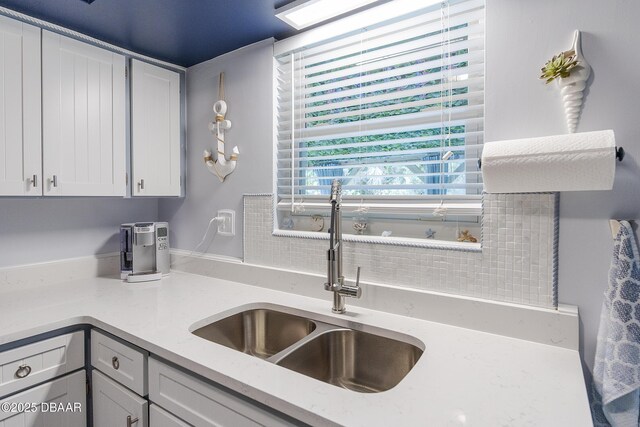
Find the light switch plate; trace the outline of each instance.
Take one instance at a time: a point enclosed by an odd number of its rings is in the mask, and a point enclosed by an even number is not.
[[[218,221],[218,229],[217,231],[219,235],[228,236],[235,236],[235,211],[226,209],[224,210],[218,210],[217,216],[222,219]]]

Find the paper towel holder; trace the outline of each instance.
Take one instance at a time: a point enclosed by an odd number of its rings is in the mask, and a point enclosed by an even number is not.
[[[623,147],[615,147],[615,156],[617,160],[621,162],[624,159],[625,155],[625,151]],[[477,164],[479,169],[483,168],[482,167],[482,160],[478,159]]]

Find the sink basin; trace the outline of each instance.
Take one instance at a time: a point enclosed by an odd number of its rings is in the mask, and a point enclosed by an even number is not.
[[[262,359],[266,361],[329,384],[356,392],[367,393],[383,392],[396,386],[411,370],[423,354],[423,344],[410,337],[388,331],[380,330],[380,334],[350,328],[307,317],[312,314],[283,307],[281,311],[264,306],[252,306],[226,317],[193,330],[193,334],[210,341]]]
[[[297,372],[333,385],[354,391],[366,393],[382,392],[391,389],[406,376],[422,355],[423,350],[411,344],[377,335],[349,329],[334,329],[321,334],[305,343],[276,363]]]
[[[268,309],[252,309],[235,314],[195,330],[193,334],[221,345],[261,358],[266,359],[298,342],[315,330],[316,324],[307,318]]]

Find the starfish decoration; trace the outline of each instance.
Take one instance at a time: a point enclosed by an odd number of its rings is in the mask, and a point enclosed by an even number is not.
[[[436,231],[430,228],[429,229],[425,231],[426,238],[430,239],[434,239],[435,237]]]

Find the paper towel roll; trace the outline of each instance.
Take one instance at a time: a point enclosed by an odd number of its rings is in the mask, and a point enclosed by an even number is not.
[[[610,190],[613,185],[615,169],[615,138],[612,130],[599,131],[515,140],[489,142],[484,145],[482,157],[482,172],[485,191],[491,193],[554,192],[563,191]]]

